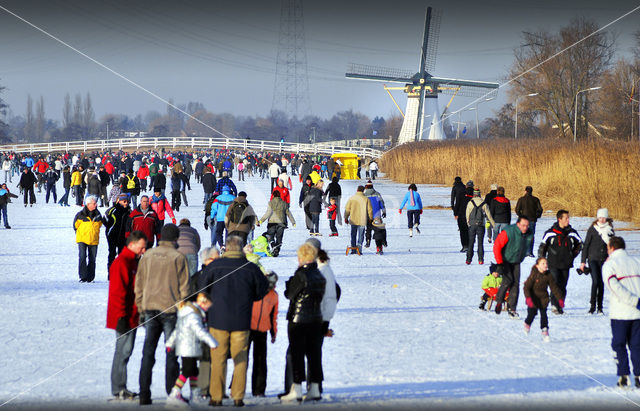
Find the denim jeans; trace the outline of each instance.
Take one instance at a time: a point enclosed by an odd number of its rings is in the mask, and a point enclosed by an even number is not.
[[[65,193],[62,197],[59,202],[60,205],[67,205],[68,207],[68,199],[70,190],[69,188],[65,188]]]
[[[225,228],[225,224],[224,221],[216,221],[215,226],[211,226],[212,234],[212,245],[213,247],[217,243],[220,249],[223,245],[225,240],[224,232]]]
[[[198,270],[198,255],[196,254],[186,254],[185,256],[187,260],[188,264],[189,276],[192,277]]]
[[[640,320],[618,320],[612,319],[611,323],[612,339],[611,346],[615,354],[614,356],[617,366],[617,376],[630,375],[629,362],[629,355],[627,349],[627,345],[631,354],[631,359],[633,366],[633,372],[634,376],[640,376]]]
[[[164,333],[165,341],[169,338],[175,327],[177,317],[176,313],[168,313],[160,314],[160,311],[154,310],[144,312],[146,334],[143,349],[143,354],[139,377],[140,397],[142,400],[151,399],[152,370],[155,363],[155,353],[160,336]],[[179,375],[179,367],[175,353],[173,351],[166,354],[165,369],[165,385],[166,393],[169,394]]]
[[[8,182],[11,183],[12,181],[12,174],[11,170],[4,170],[4,183],[7,183],[7,178],[8,180]]]
[[[484,246],[483,241],[485,232],[485,228],[483,225],[479,226],[473,225],[469,227],[469,241],[466,259],[467,262],[471,262],[473,258],[474,248],[475,242],[477,237],[478,245],[478,261],[483,263],[484,259]]]
[[[88,282],[94,281],[95,275],[96,257],[97,253],[98,245],[88,245],[83,242],[78,243],[79,253],[79,267],[78,271],[80,280]]]
[[[355,247],[357,246],[361,248],[364,241],[364,237],[365,231],[366,226],[352,225],[351,226],[351,247]]]
[[[53,196],[53,202],[56,203],[57,201],[57,195],[55,183],[51,184],[47,183],[45,189],[46,187],[45,203],[49,204],[48,203],[51,193]]]
[[[532,239],[530,249],[528,250],[528,254],[531,255],[535,254],[533,252],[533,251],[535,239],[535,234],[536,222],[532,221],[530,221],[529,226],[529,231],[530,231],[532,235]]]
[[[7,212],[7,204],[3,204],[5,205],[0,205],[0,221],[1,223],[4,218],[4,226],[7,227],[9,226]]]
[[[319,233],[319,213],[311,213],[312,227],[311,232],[315,233]]]
[[[111,389],[113,395],[117,395],[121,390],[127,389],[127,366],[133,350],[136,336],[136,329],[132,329],[127,334],[121,334],[116,331],[116,343],[111,372]]]

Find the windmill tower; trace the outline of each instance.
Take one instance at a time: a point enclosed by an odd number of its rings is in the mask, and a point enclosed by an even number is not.
[[[278,48],[276,64],[276,71],[275,86],[272,105],[272,110],[281,110],[291,117],[295,116],[299,118],[311,113],[309,98],[309,91],[306,48],[305,43],[303,9],[302,0],[282,0]]]
[[[407,96],[407,104],[404,116],[404,120],[398,140],[399,144],[423,139],[438,140],[444,139],[444,133],[438,107],[437,96],[441,93],[472,97],[485,95],[490,92],[497,93],[498,83],[476,81],[451,78],[436,77],[429,73],[434,71],[438,44],[441,14],[428,7],[426,13],[424,33],[418,72],[414,74],[412,71],[357,64],[352,64],[345,77],[349,78],[405,84],[403,89]],[[428,128],[424,126],[425,110],[432,119]]]

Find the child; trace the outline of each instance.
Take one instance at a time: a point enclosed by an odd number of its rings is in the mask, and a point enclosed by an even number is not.
[[[529,334],[530,327],[539,309],[540,313],[540,318],[543,342],[550,342],[548,330],[548,319],[546,310],[549,303],[549,295],[547,289],[550,288],[553,294],[558,300],[560,308],[564,308],[564,296],[548,271],[548,265],[547,260],[543,257],[539,257],[531,271],[529,278],[525,281],[523,289],[526,298],[526,302],[528,309],[528,314],[524,324],[524,328],[525,334]]]
[[[502,279],[497,271],[497,264],[491,264],[490,267],[489,274],[483,279],[481,287],[484,291],[479,308],[481,310],[485,310],[485,305],[490,298],[494,300],[502,283]]]
[[[253,343],[253,368],[251,385],[252,389],[252,395],[255,397],[265,397],[267,377],[267,330],[271,335],[271,344],[275,343],[277,332],[278,295],[274,289],[278,279],[277,274],[270,270],[266,276],[269,282],[269,291],[262,300],[254,302],[252,312],[251,326],[249,338],[249,351]]]
[[[336,226],[337,213],[338,209],[336,203],[336,198],[332,197],[331,199],[330,197],[330,204],[328,208],[327,209],[327,218],[328,216],[331,232],[330,236],[338,236],[338,232]]]
[[[18,198],[17,195],[11,193],[6,184],[2,184],[2,188],[0,190],[0,221],[4,220],[4,225],[7,230],[11,228],[8,222],[7,207],[10,202],[10,198]]]
[[[252,252],[256,254],[261,257],[273,257],[270,249],[269,240],[267,237],[267,231],[252,241],[250,244],[252,248]]]
[[[191,302],[180,302],[176,325],[174,329],[166,343],[166,351],[170,352],[175,348],[175,355],[181,357],[182,366],[181,372],[169,396],[168,402],[181,404],[186,402],[180,393],[188,378],[190,385],[190,401],[198,401],[200,394],[200,390],[197,386],[198,366],[197,362],[202,353],[201,340],[214,350],[219,344],[204,327],[204,320],[205,312],[213,305],[205,293],[199,293],[195,304]]]
[[[383,247],[387,246],[386,235],[386,229],[381,217],[377,217],[372,221],[373,233],[373,238],[375,241],[377,250],[376,254],[383,255]]]
[[[247,260],[257,265],[263,273],[263,274],[267,275],[267,271],[264,267],[260,262],[261,256],[262,253],[258,253],[254,251],[253,242],[250,244],[246,244],[243,248],[244,253]],[[261,236],[257,238],[261,238]]]

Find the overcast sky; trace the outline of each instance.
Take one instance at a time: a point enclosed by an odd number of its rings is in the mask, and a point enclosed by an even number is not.
[[[229,112],[236,115],[268,115],[273,99],[281,2],[273,0],[253,1],[172,1],[0,0],[1,5],[160,96],[178,103],[197,101],[213,112]],[[498,1],[415,1],[411,0],[375,1],[316,0],[303,2],[311,108],[313,114],[328,118],[339,110],[353,109],[371,116],[388,116],[398,111],[380,83],[345,79],[344,74],[350,62],[417,70],[426,6],[440,8],[443,14],[435,76],[502,82],[512,61],[513,48],[519,46],[523,30],[556,30],[578,16],[593,17],[601,26],[639,5],[640,1]],[[106,113],[143,114],[150,110],[166,111],[164,104],[0,9],[0,85],[6,87],[2,97],[16,115],[24,115],[28,93],[35,98],[44,96],[47,116],[60,120],[65,93],[91,93],[97,119]],[[635,12],[611,28],[618,34],[617,44],[620,55],[628,54],[634,44],[632,35],[640,26],[640,12]],[[481,117],[489,116],[504,100],[506,92],[498,100],[480,105]],[[456,98],[452,105],[453,110],[468,103],[469,98]],[[396,95],[403,109],[407,99],[398,91]],[[445,97],[439,100],[443,106],[449,99]]]

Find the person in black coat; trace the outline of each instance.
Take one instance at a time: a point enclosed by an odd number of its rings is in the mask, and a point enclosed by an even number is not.
[[[318,250],[309,243],[304,243],[297,250],[299,266],[294,275],[287,280],[284,295],[290,302],[287,314],[289,346],[293,371],[293,383],[288,393],[280,398],[284,402],[302,400],[302,389],[301,384],[305,379],[305,356],[308,364],[308,378],[309,388],[305,400],[320,400],[320,390],[319,385],[322,380],[321,352],[323,336],[323,318],[321,310],[321,302],[325,292],[326,280],[318,269],[316,261]]]
[[[559,210],[556,215],[557,221],[551,228],[544,233],[538,252],[538,257],[543,257],[547,258],[549,270],[555,282],[562,291],[566,301],[566,288],[569,277],[569,271],[573,264],[575,257],[580,253],[582,246],[582,240],[577,232],[573,229],[569,223],[569,212],[565,210]],[[552,294],[551,301],[553,305],[552,311],[556,314],[562,314],[564,310],[560,306],[556,297]]]
[[[34,189],[34,185],[37,180],[35,176],[31,170],[27,167],[25,167],[22,174],[18,185],[21,189],[24,194],[24,204],[27,208],[28,201],[31,207],[35,202],[36,204],[36,199]]]
[[[230,354],[234,362],[234,368],[231,392],[236,405],[241,405],[245,393],[248,358],[248,347],[253,303],[262,299],[269,290],[269,282],[257,265],[248,262],[242,250],[243,240],[236,236],[229,236],[226,241],[226,250],[223,257],[213,261],[205,267],[198,280],[198,289],[203,290],[209,295],[212,305],[208,313],[209,330],[219,344],[218,348],[211,351],[211,378],[210,383],[211,405],[222,405],[222,400],[225,389],[225,376],[227,359]]]
[[[511,207],[510,200],[504,196],[504,187],[498,187],[496,191],[496,195],[490,203],[486,203],[489,205],[490,212],[496,224],[493,231],[493,239],[495,240],[500,232],[509,225],[511,224]]]
[[[118,198],[117,203],[105,211],[104,222],[109,249],[108,258],[108,271],[113,261],[116,257],[124,248],[126,244],[126,236],[125,236],[128,224],[129,215],[132,211],[129,207],[129,200],[127,194],[123,193]]]
[[[203,186],[204,194],[203,205],[213,196],[213,194],[216,190],[216,179],[215,174],[210,171],[209,167],[204,167],[204,173],[201,178],[201,182]]]
[[[155,177],[153,186],[155,191],[156,190],[160,190],[163,195],[165,192],[167,180],[166,182],[166,176],[163,169],[159,167],[157,175]]]
[[[583,246],[579,274],[582,272],[586,274],[590,272],[592,280],[590,307],[589,313],[592,314],[596,312],[596,305],[598,314],[603,314],[603,303],[604,285],[602,277],[602,267],[608,256],[608,247],[609,239],[615,235],[613,228],[613,221],[608,214],[608,209],[604,208],[597,211],[597,218],[588,229]],[[587,261],[589,265],[589,269],[585,271]]]
[[[524,196],[520,197],[516,203],[515,212],[519,218],[522,216],[527,217],[530,222],[530,226],[529,229],[535,237],[535,232],[537,220],[542,216],[543,210],[540,200],[536,197],[532,195],[532,186],[526,186]],[[533,252],[533,242],[532,242],[528,253],[529,257],[534,257]]]
[[[111,177],[108,172],[106,172],[104,165],[101,165],[99,171],[98,175],[100,180],[101,185],[100,190],[100,194],[101,206],[104,206],[108,204],[107,188],[111,181]]]
[[[62,175],[63,183],[63,188],[65,189],[65,193],[60,200],[59,203],[62,206],[69,206],[68,201],[69,194],[71,185],[71,174],[69,166],[65,166],[63,169]]]
[[[45,199],[45,203],[49,204],[48,203],[51,194],[53,194],[53,199],[54,203],[57,203],[57,199],[56,184],[59,178],[59,174],[52,168],[48,168],[46,172],[45,172],[43,176],[43,180],[45,187],[46,192]]]
[[[304,200],[305,207],[308,207],[309,214],[311,215],[312,224],[312,228],[310,230],[310,235],[320,235],[319,228],[319,216],[322,211],[323,197],[323,180],[319,180],[317,184],[309,189],[308,193]]]
[[[485,197],[484,202],[488,206],[490,207],[492,200],[496,197],[498,188],[497,184],[492,184],[490,188],[492,189],[489,192]],[[487,230],[487,235],[488,241],[490,244],[497,234],[494,234],[495,230],[495,227],[490,226]],[[495,218],[494,216],[494,220],[495,222]]]
[[[204,168],[204,164],[201,159],[198,159],[195,165],[195,178],[197,183],[200,183],[201,179],[203,175]]]
[[[469,242],[468,227],[466,219],[466,211],[467,205],[473,196],[473,181],[469,180],[465,187],[462,183],[460,177],[456,177],[454,185],[452,189],[452,207],[453,213],[458,225],[462,248],[459,252],[467,252]]]

